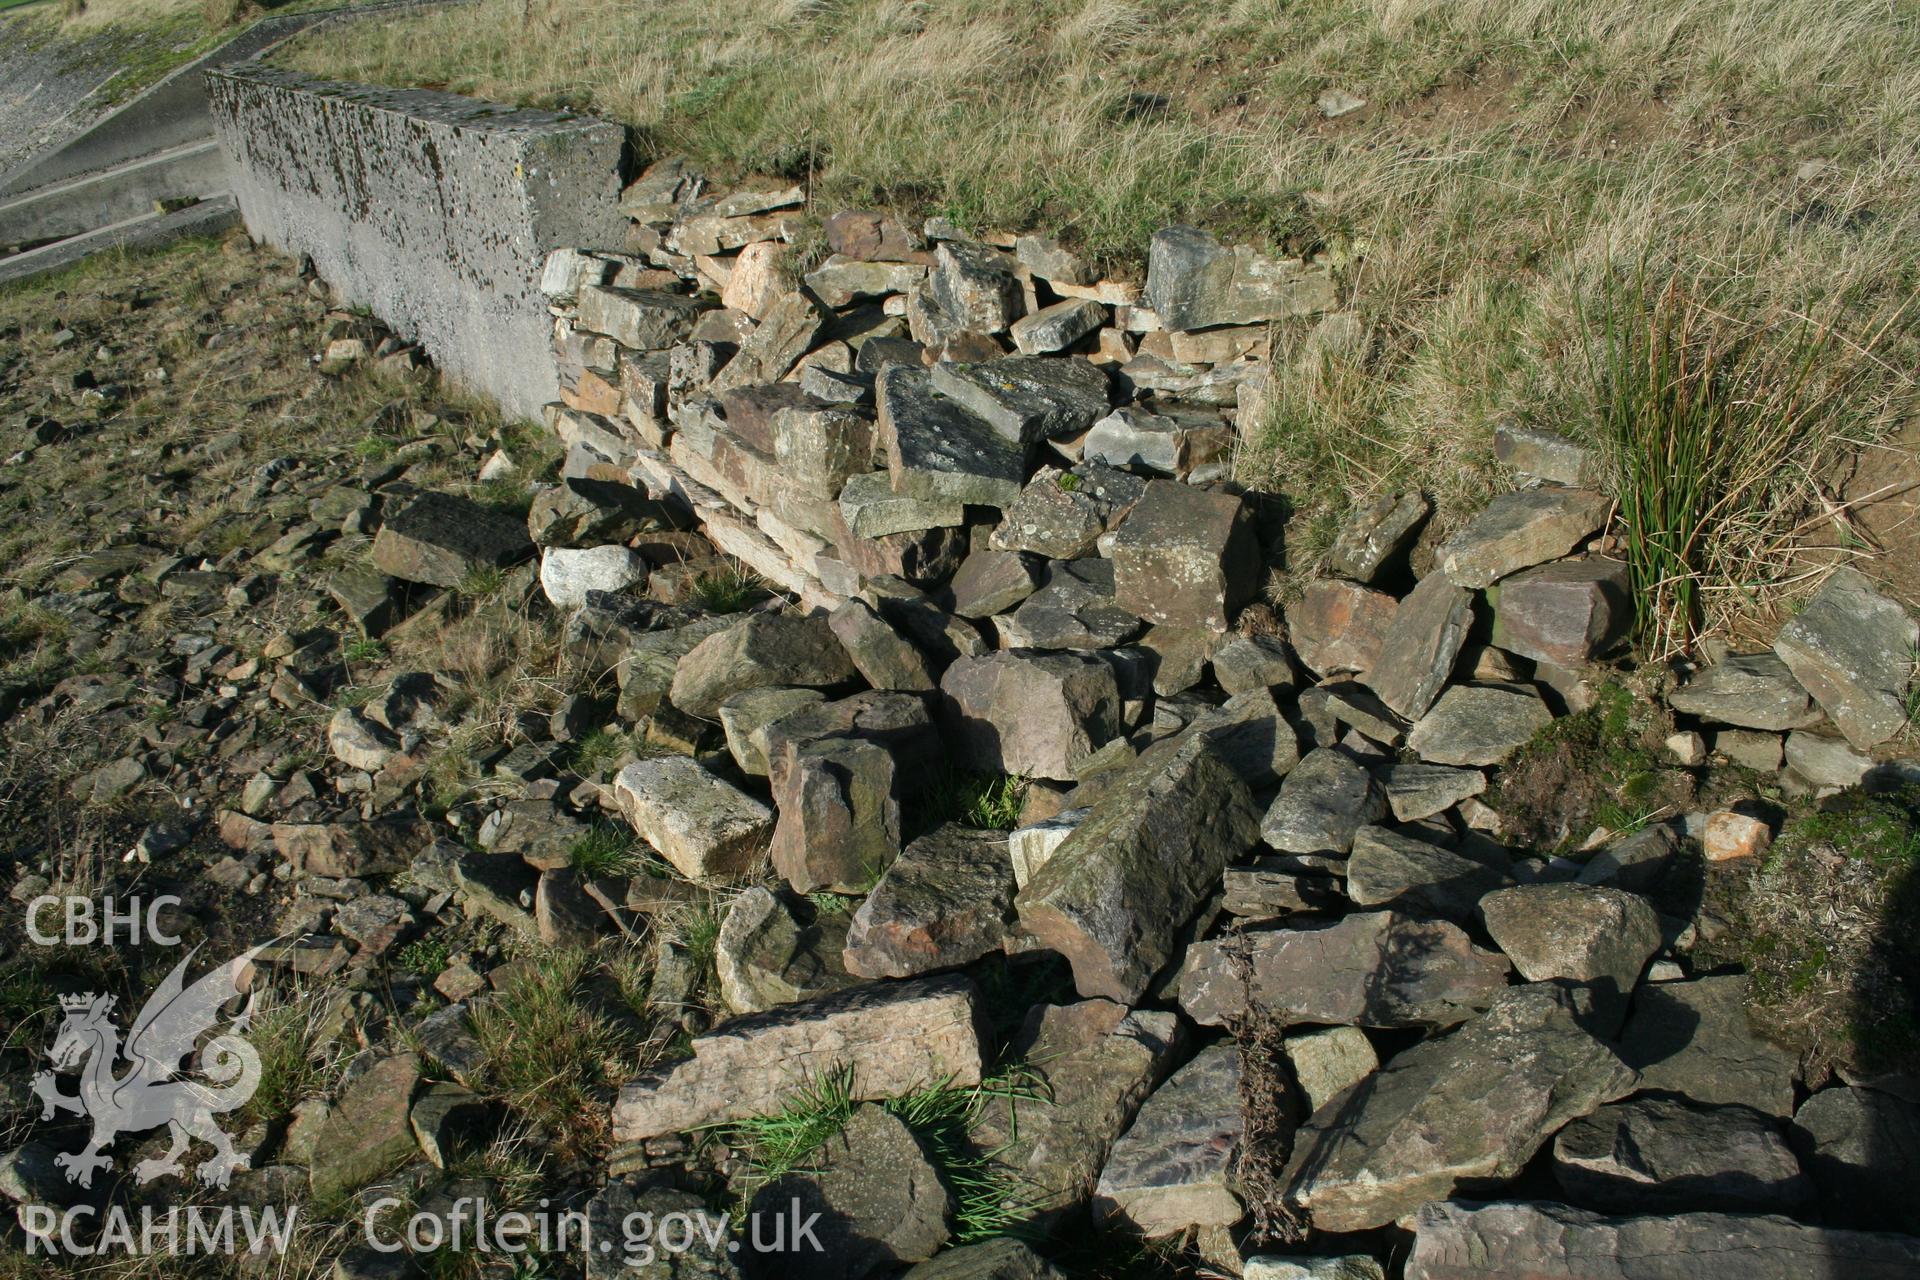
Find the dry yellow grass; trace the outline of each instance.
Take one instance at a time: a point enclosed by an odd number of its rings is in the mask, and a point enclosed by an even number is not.
[[[1718,279],[1752,316],[1811,314],[1836,317],[1836,350],[1884,369],[1840,422],[1818,433],[1797,461],[1809,476],[1908,408],[1917,332],[1909,318],[1882,333],[1867,357],[1855,350],[1915,288],[1920,215],[1920,10],[1831,0],[1478,0],[1061,2],[853,0],[672,0],[648,6],[483,0],[474,5],[311,38],[283,59],[315,73],[595,111],[633,124],[645,153],[688,153],[726,179],[758,174],[803,181],[826,207],[865,204],[1064,234],[1120,271],[1137,270],[1149,233],[1173,220],[1333,258],[1360,333],[1342,344],[1311,342],[1309,321],[1280,327],[1275,407],[1239,459],[1242,479],[1289,493],[1305,516],[1294,539],[1304,565],[1341,508],[1368,491],[1418,485],[1438,497],[1443,528],[1491,487],[1491,424],[1503,417],[1582,433],[1596,401],[1577,318],[1605,273],[1623,263]],[[1314,103],[1330,87],[1367,99],[1363,110],[1329,122]]]

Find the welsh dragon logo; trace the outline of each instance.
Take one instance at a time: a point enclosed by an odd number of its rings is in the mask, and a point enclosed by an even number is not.
[[[83,1151],[59,1154],[55,1161],[71,1182],[90,1188],[94,1173],[113,1164],[105,1152],[122,1134],[136,1134],[168,1126],[172,1146],[162,1157],[141,1161],[133,1170],[139,1184],[183,1171],[181,1159],[195,1138],[213,1148],[216,1155],[196,1167],[200,1182],[225,1189],[233,1173],[249,1166],[213,1117],[239,1108],[251,1098],[261,1080],[259,1055],[243,1038],[254,1008],[253,996],[223,1031],[195,1050],[199,1040],[226,1017],[221,1011],[240,997],[239,981],[262,944],[185,986],[185,973],[197,947],[178,963],[134,1019],[124,1045],[111,1016],[115,996],[88,994],[61,997],[63,1020],[48,1057],[53,1069],[38,1072],[30,1086],[43,1103],[43,1121],[65,1110],[91,1119],[91,1137]],[[55,1073],[80,1067],[79,1090],[75,1097],[60,1094]]]

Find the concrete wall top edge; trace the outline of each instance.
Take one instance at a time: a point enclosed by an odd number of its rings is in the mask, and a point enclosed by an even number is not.
[[[551,136],[560,132],[592,133],[611,129],[625,135],[622,125],[596,117],[532,108],[518,108],[432,90],[390,88],[326,80],[276,67],[248,65],[208,70],[206,74],[210,83],[224,80],[296,91],[366,110],[389,113],[464,129],[512,135],[537,134]]]

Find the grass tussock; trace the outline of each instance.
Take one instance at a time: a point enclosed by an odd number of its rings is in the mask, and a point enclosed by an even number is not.
[[[775,3],[675,0],[647,7],[555,6],[528,12],[515,0],[478,3],[310,37],[279,56],[296,67],[342,78],[429,85],[495,99],[597,112],[635,126],[643,155],[687,154],[725,183],[752,177],[805,183],[821,209],[864,206],[1058,234],[1120,273],[1138,275],[1152,231],[1181,220],[1333,264],[1347,315],[1279,323],[1265,417],[1242,425],[1239,479],[1286,494],[1299,514],[1288,570],[1310,570],[1345,507],[1380,492],[1419,487],[1435,497],[1441,536],[1499,486],[1490,429],[1501,418],[1606,439],[1608,391],[1594,387],[1580,319],[1603,308],[1611,262],[1650,261],[1654,280],[1717,281],[1701,304],[1726,316],[1724,328],[1697,315],[1681,331],[1730,353],[1736,382],[1790,398],[1794,316],[1816,317],[1822,365],[1869,345],[1883,377],[1866,398],[1910,396],[1920,337],[1910,316],[1877,330],[1920,279],[1920,17],[1900,6],[1719,0],[1443,4],[1435,0],[1304,0],[1300,3],[1098,0]],[[1790,543],[1805,485],[1746,489],[1708,522],[1737,525],[1751,548]],[[1798,418],[1817,439],[1793,461],[1808,472],[1883,420],[1870,403],[1828,416],[1802,399]],[[1705,624],[1749,603],[1758,574],[1730,562],[1699,568]],[[1366,100],[1365,109],[1329,122],[1314,101],[1334,87]]]
[[[1789,823],[1763,861],[1716,888],[1732,924],[1706,957],[1739,961],[1750,973],[1749,1005],[1755,1024],[1771,1038],[1802,1053],[1811,1073],[1833,1065],[1864,1074],[1913,1071],[1920,1066],[1920,791],[1909,788],[1898,794],[1877,796],[1851,790]]]
[[[879,1103],[918,1136],[956,1199],[955,1240],[964,1244],[1008,1233],[1024,1221],[1032,1199],[1018,1179],[972,1143],[969,1135],[991,1102],[1043,1103],[1045,1094],[1032,1073],[1016,1065],[970,1087],[939,1084]],[[710,1136],[738,1153],[737,1169],[731,1184],[744,1210],[761,1189],[790,1173],[818,1171],[821,1150],[846,1127],[859,1103],[854,1096],[851,1068],[832,1071],[797,1091],[777,1112],[711,1128]]]
[[[624,989],[603,961],[583,951],[550,950],[493,1000],[474,1007],[470,1025],[486,1056],[481,1089],[504,1102],[513,1116],[545,1133],[561,1160],[589,1157],[604,1149],[612,1090],[635,1070],[639,1028],[629,1009],[606,998]]]
[[[1889,407],[1871,384],[1882,380],[1871,334],[1862,346],[1844,341],[1834,324],[1778,308],[1759,316],[1741,303],[1739,286],[1700,277],[1652,282],[1643,269],[1601,288],[1601,307],[1583,318],[1591,336],[1588,353],[1596,394],[1596,433],[1613,469],[1644,648],[1656,659],[1690,649],[1701,632],[1765,583],[1793,550],[1820,476],[1849,448],[1879,433],[1873,416]]]

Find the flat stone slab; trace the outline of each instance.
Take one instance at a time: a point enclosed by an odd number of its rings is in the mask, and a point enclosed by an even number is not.
[[[734,878],[749,871],[764,855],[775,823],[773,810],[687,757],[673,756],[631,763],[619,772],[613,783],[615,798],[637,833],[689,880],[700,881]]]
[[[1261,823],[1261,838],[1272,847],[1290,853],[1345,855],[1351,847],[1355,832],[1362,826],[1379,821],[1386,813],[1386,798],[1371,774],[1348,754],[1336,748],[1322,747],[1309,751],[1287,775]]]
[[[1245,245],[1225,246],[1198,228],[1181,225],[1157,231],[1150,242],[1148,272],[1143,297],[1167,330],[1191,330],[1231,324],[1250,324],[1333,309],[1335,297],[1331,276],[1324,266],[1310,266],[1297,259],[1273,259]]]
[[[1552,1146],[1555,1179],[1575,1204],[1606,1212],[1669,1212],[1695,1209],[1761,1213],[1797,1211],[1813,1198],[1813,1183],[1801,1169],[1776,1119],[1741,1106],[1710,1107],[1662,1097],[1642,1097],[1604,1107],[1562,1129]]]
[[[1006,833],[972,829],[948,823],[908,844],[856,912],[846,938],[844,964],[851,973],[870,978],[902,978],[968,963],[1002,947],[1013,912],[1014,880]]]
[[[1163,1236],[1193,1227],[1229,1227],[1246,1213],[1234,1176],[1244,1129],[1240,1096],[1240,1055],[1238,1045],[1230,1041],[1204,1048],[1146,1100],[1128,1131],[1116,1142],[1095,1190],[1093,1209],[1096,1220],[1122,1224],[1147,1237]]]
[[[931,389],[976,414],[1008,441],[1024,446],[1043,440],[1080,434],[1108,411],[1110,396],[1106,372],[1082,359],[1023,355],[978,363],[944,362],[931,369]]]
[[[1898,1230],[1913,1235],[1920,1227],[1920,1209],[1910,1191],[1910,1172],[1920,1160],[1920,1103],[1887,1091],[1863,1088],[1827,1088],[1810,1096],[1795,1113],[1789,1138],[1818,1191],[1824,1220],[1830,1224],[1858,1228]]]
[[[988,422],[964,406],[937,393],[928,370],[895,365],[884,370],[878,379],[879,435],[895,492],[926,501],[950,501],[1005,509],[1017,500],[1025,479],[1024,448],[1007,440]]]
[[[922,1143],[900,1118],[878,1105],[858,1105],[844,1128],[809,1158],[807,1172],[790,1173],[766,1185],[754,1197],[750,1211],[763,1221],[791,1214],[791,1220],[806,1221],[817,1214],[817,1252],[812,1240],[783,1239],[784,1249],[762,1257],[761,1266],[807,1280],[847,1280],[931,1258],[951,1236],[955,1201]]]
[[[1621,1056],[1641,1073],[1643,1089],[1677,1094],[1702,1103],[1744,1105],[1783,1118],[1793,1114],[1796,1056],[1765,1041],[1752,1030],[1745,1011],[1746,975],[1733,974],[1645,985],[1635,995],[1632,1013],[1619,1038]]]
[[[1413,762],[1394,762],[1375,772],[1396,821],[1412,822],[1443,812],[1464,800],[1483,793],[1486,787],[1486,775],[1479,770]]]
[[[861,986],[814,1001],[738,1018],[692,1040],[692,1057],[653,1071],[622,1087],[612,1113],[614,1142],[625,1144],[717,1123],[774,1113],[798,1091],[843,1068],[849,1068],[852,1097],[865,1101],[888,1098],[935,1086],[966,1087],[980,1082],[982,1069],[976,988],[962,976],[948,976],[908,982]]]
[[[1344,522],[1328,554],[1328,567],[1334,573],[1363,584],[1373,582],[1387,565],[1407,544],[1431,512],[1431,503],[1421,494],[1383,495],[1356,509]]]
[[[1850,1280],[1895,1280],[1920,1272],[1920,1237],[1816,1228],[1776,1216],[1688,1213],[1665,1216],[1611,1217],[1552,1203],[1433,1203],[1418,1211],[1405,1280],[1534,1280],[1545,1275],[1567,1280],[1803,1280],[1820,1275]]]
[[[1332,1232],[1368,1230],[1386,1225],[1432,1201],[1487,1193],[1513,1178],[1557,1129],[1634,1089],[1635,1073],[1578,1024],[1574,999],[1559,988],[1531,985],[1509,989],[1479,1018],[1447,1037],[1423,1042],[1395,1057],[1384,1069],[1318,1110],[1298,1132],[1287,1174],[1289,1201],[1310,1212],[1316,1228]]]
[[[1140,1105],[1169,1071],[1185,1040],[1177,1013],[1133,1009],[1105,1000],[1088,1000],[1066,1005],[1042,1005],[1032,1008],[1008,1051],[1029,1064],[1044,1078],[1048,1102],[990,1099],[969,1137],[1026,1187],[1029,1220],[1037,1230],[1064,1223],[1083,1215],[1113,1143],[1131,1123]]]
[[[719,705],[732,695],[753,687],[796,686],[828,689],[850,684],[859,673],[826,617],[753,614],[704,639],[679,660],[668,695],[675,708],[702,719],[717,720]]]
[[[1512,883],[1513,876],[1504,862],[1483,861],[1380,826],[1364,826],[1357,831],[1347,866],[1347,891],[1352,900],[1362,905],[1390,905],[1465,922],[1474,920],[1480,902],[1487,895]]]
[[[1176,956],[1180,931],[1218,885],[1225,867],[1255,844],[1258,818],[1245,784],[1200,741],[1190,740],[1164,761],[1143,761],[1122,784],[1109,790],[1015,898],[1021,923],[1040,943],[1068,957],[1079,993],[1131,1003]]]
[[[1485,766],[1501,764],[1554,719],[1538,693],[1525,686],[1459,685],[1449,688],[1407,734],[1407,745],[1425,762],[1459,766]]]
[[[1473,621],[1472,593],[1435,572],[1424,577],[1400,603],[1385,628],[1368,681],[1381,701],[1397,714],[1412,721],[1425,714],[1447,684]]]
[[[1686,683],[1670,691],[1667,702],[1674,709],[1710,722],[1776,732],[1807,727],[1822,720],[1822,714],[1781,657],[1770,652],[1731,655],[1693,674]]]
[[[1887,740],[1908,726],[1906,694],[1912,679],[1916,652],[1920,650],[1920,626],[1906,610],[1877,591],[1863,574],[1846,566],[1834,571],[1806,607],[1781,629],[1773,649],[1854,746],[1865,749]]]
[[[1238,496],[1168,480],[1155,480],[1118,528],[1111,547],[1117,604],[1152,623],[1225,631],[1237,610],[1257,593],[1260,586],[1260,556],[1250,517]]]
[[[1567,555],[1603,526],[1613,508],[1613,499],[1598,491],[1548,486],[1500,495],[1439,550],[1439,569],[1453,582],[1466,588],[1484,588],[1513,573]]]
[[[887,471],[872,471],[849,477],[841,490],[838,501],[842,518],[851,534],[861,538],[879,538],[887,535],[961,526],[965,523],[965,503],[959,500],[942,498],[926,499],[896,492]]]
[[[456,589],[475,571],[507,567],[529,557],[535,550],[523,520],[455,495],[429,491],[386,519],[375,538],[372,550],[373,563],[385,574],[406,581]]]
[[[1533,660],[1575,669],[1608,653],[1626,639],[1635,618],[1628,565],[1623,561],[1597,557],[1556,561],[1528,569],[1502,580],[1493,591],[1496,601],[1492,642],[1500,648]]]
[[[1305,923],[1301,927],[1248,931],[1233,938],[1196,943],[1188,949],[1179,989],[1181,1007],[1202,1025],[1228,1025],[1254,1014],[1283,1026],[1314,1024],[1380,1027],[1442,1027],[1465,1021],[1489,1006],[1508,985],[1510,967],[1501,955],[1475,947],[1463,930],[1445,921],[1425,920],[1390,912],[1358,912],[1331,923]]]

